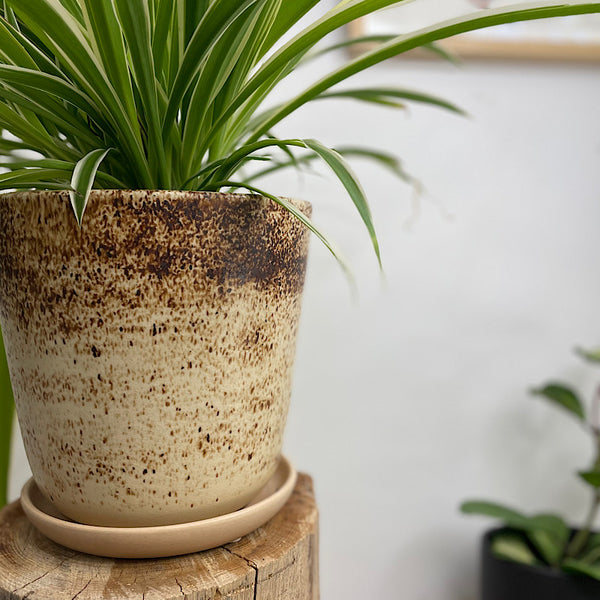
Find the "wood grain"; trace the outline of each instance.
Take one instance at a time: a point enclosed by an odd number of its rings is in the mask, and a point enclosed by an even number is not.
[[[239,541],[205,552],[165,559],[137,560],[106,559],[79,553],[55,544],[32,527],[17,501],[0,511],[0,600],[271,600],[319,600],[318,559],[318,515],[311,477],[300,473],[294,492],[280,513],[265,525]]]

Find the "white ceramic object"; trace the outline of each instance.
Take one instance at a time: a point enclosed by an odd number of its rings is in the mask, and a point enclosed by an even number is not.
[[[233,541],[253,531],[264,524],[279,512],[293,492],[297,477],[296,470],[285,457],[281,457],[275,473],[256,497],[243,509],[221,516],[182,524],[146,527],[112,527],[92,526],[74,522],[61,515],[41,492],[32,478],[24,485],[21,495],[21,505],[32,524],[42,533],[55,542],[77,551],[107,557],[137,559],[176,556],[211,549]]]

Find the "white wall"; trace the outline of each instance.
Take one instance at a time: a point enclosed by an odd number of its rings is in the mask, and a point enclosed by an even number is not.
[[[281,136],[316,137],[330,145],[362,142],[398,153],[428,190],[420,199],[418,215],[411,215],[411,189],[371,165],[355,164],[371,200],[383,252],[387,282],[383,285],[365,231],[335,180],[282,174],[262,184],[273,192],[312,199],[317,223],[335,239],[356,272],[361,300],[354,304],[339,269],[317,241],[313,241],[285,452],[300,469],[313,474],[321,513],[322,593],[323,599],[406,598],[413,600],[463,600],[476,598],[476,538],[487,523],[457,515],[459,501],[474,496],[495,498],[532,510],[557,508],[578,519],[585,508],[586,494],[571,472],[585,465],[591,453],[586,439],[568,419],[528,396],[526,388],[558,375],[590,390],[598,374],[582,366],[569,352],[575,344],[599,345],[600,257],[600,72],[595,66],[471,63],[459,68],[440,62],[391,61],[352,83],[413,87],[442,95],[464,107],[472,117],[465,119],[426,107],[412,107],[407,114],[345,102],[322,102],[307,108],[278,128]],[[17,448],[10,492],[14,498],[28,474],[23,452]],[[314,75],[301,73],[294,86],[310,81]],[[342,55],[330,58],[329,68],[341,62]]]
[[[470,120],[417,106],[407,115],[346,103],[316,105],[285,125],[285,135],[317,136],[330,145],[361,140],[398,152],[429,190],[420,201],[420,213],[411,229],[404,227],[410,215],[410,191],[369,165],[358,168],[370,197],[383,248],[388,287],[382,286],[364,233],[338,186],[331,181],[309,180],[295,193],[314,200],[317,222],[339,242],[357,272],[361,293],[360,305],[353,305],[335,264],[315,241],[308,279],[296,375],[296,389],[288,426],[286,451],[300,467],[314,475],[322,516],[322,592],[325,599],[397,598],[462,600],[476,597],[477,536],[487,522],[457,515],[459,501],[475,495],[503,500],[529,510],[562,509],[573,519],[582,516],[587,496],[571,473],[588,462],[591,448],[575,425],[526,393],[528,387],[558,375],[590,389],[596,375],[571,355],[574,344],[598,344],[600,183],[600,81],[598,68],[480,63],[457,69],[441,63],[392,62],[361,78],[359,83],[407,85],[441,94],[467,108]],[[286,193],[295,178],[282,176],[269,187]]]

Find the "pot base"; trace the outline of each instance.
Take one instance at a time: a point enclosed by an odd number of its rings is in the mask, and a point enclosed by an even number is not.
[[[31,523],[43,534],[55,542],[74,550],[99,556],[118,558],[155,558],[181,555],[211,549],[233,541],[253,531],[271,519],[283,506],[293,491],[297,476],[295,468],[285,457],[281,457],[276,472],[262,490],[246,507],[228,514],[199,521],[174,525],[147,527],[106,527],[92,526],[74,522],[61,515],[42,494],[32,478],[24,485],[21,495],[21,505]]]

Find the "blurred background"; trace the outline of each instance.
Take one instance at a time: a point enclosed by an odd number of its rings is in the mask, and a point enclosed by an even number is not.
[[[512,60],[466,60],[458,66],[445,61],[404,58],[388,62],[354,79],[352,86],[396,86],[428,92],[456,103],[469,114],[467,118],[417,104],[400,111],[335,99],[311,104],[283,123],[276,133],[281,137],[314,137],[331,146],[364,144],[396,154],[422,187],[406,184],[372,164],[353,162],[370,200],[383,253],[384,275],[380,273],[366,233],[346,193],[323,168],[318,175],[281,174],[259,183],[273,193],[311,200],[316,223],[333,239],[355,272],[360,296],[355,301],[339,267],[318,240],[313,239],[306,287],[293,394],[284,451],[298,469],[313,475],[321,517],[321,594],[323,599],[408,598],[415,600],[474,600],[477,596],[478,536],[491,523],[457,514],[461,500],[476,497],[500,500],[528,511],[561,510],[572,520],[581,519],[588,503],[587,492],[572,474],[592,457],[588,441],[575,424],[528,394],[528,389],[551,378],[569,381],[591,394],[600,375],[573,355],[573,347],[600,345],[600,102],[600,63]],[[349,58],[342,49],[299,75],[278,92],[283,99],[315,79],[315,69],[330,72]],[[30,474],[17,434],[10,491],[14,499]]]

